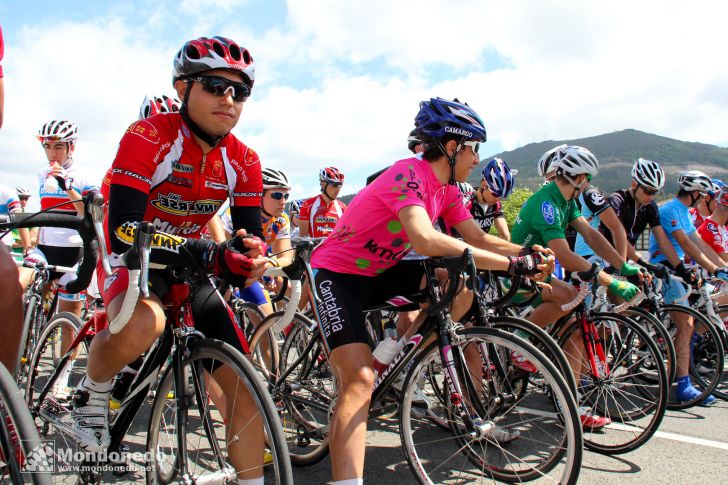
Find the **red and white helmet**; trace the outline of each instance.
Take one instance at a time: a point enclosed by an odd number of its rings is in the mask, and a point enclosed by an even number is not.
[[[149,95],[145,97],[140,109],[139,119],[145,119],[161,113],[170,113],[179,112],[181,103],[177,99],[162,95],[161,97]]]
[[[70,143],[72,146],[76,142],[78,137],[77,134],[78,130],[76,124],[68,120],[51,120],[44,124],[38,132],[37,139],[43,144],[45,143],[58,141]]]
[[[721,188],[719,192],[717,193],[716,198],[717,202],[721,205],[728,208],[728,186],[726,186]]]
[[[173,82],[181,78],[189,77],[209,70],[222,69],[241,74],[245,83],[252,89],[255,77],[254,75],[255,67],[252,56],[248,50],[240,46],[232,40],[224,37],[216,36],[211,38],[203,37],[188,41],[175,56],[173,70]]]
[[[344,174],[335,167],[327,167],[320,170],[319,176],[320,182],[333,183],[344,183]]]

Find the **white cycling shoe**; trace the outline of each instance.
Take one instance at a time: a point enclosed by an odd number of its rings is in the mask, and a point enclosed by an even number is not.
[[[81,382],[74,392],[72,399],[73,406],[72,410],[73,426],[78,446],[88,452],[99,452],[109,447],[110,441],[108,412],[109,406],[109,398],[112,380],[96,389],[89,381],[85,375]]]

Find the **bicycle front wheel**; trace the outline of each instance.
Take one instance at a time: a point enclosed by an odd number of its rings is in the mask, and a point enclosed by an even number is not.
[[[210,338],[188,343],[189,355],[184,357],[178,378],[179,388],[175,383],[174,365],[169,366],[162,378],[152,406],[147,437],[147,451],[152,460],[152,466],[147,471],[147,483],[175,483],[187,481],[194,483],[233,483],[240,478],[255,478],[263,476],[268,483],[293,484],[292,473],[285,440],[277,412],[264,383],[246,357],[226,343]],[[173,390],[174,398],[168,397],[168,393]]]
[[[566,382],[546,356],[526,341],[510,333],[490,328],[473,328],[459,331],[460,341],[453,343],[447,355],[451,356],[464,389],[462,398],[465,408],[476,413],[467,424],[450,403],[458,399],[445,370],[439,347],[435,341],[418,354],[407,375],[400,403],[400,435],[410,468],[419,482],[424,484],[443,483],[459,484],[497,480],[507,482],[535,481],[539,483],[575,484],[580,471],[583,451],[582,434],[575,401]],[[514,368],[511,354],[522,355],[535,365],[538,385],[529,384],[526,391],[516,391],[521,371]],[[440,391],[433,388],[433,379],[426,374],[434,368],[442,369],[438,379]],[[448,431],[433,423],[432,414],[436,414],[450,426]],[[437,394],[443,391],[447,393],[443,402]]]

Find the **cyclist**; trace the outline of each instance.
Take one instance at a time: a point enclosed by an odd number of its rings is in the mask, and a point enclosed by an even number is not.
[[[297,200],[292,200],[289,203],[287,212],[290,214],[290,221],[292,229],[291,232],[291,237],[299,237],[300,233],[300,205],[301,201]]]
[[[696,202],[695,206],[688,209],[690,214],[691,220],[696,229],[702,225],[706,218],[710,216],[715,211],[715,198],[720,190],[725,184],[720,180],[714,177],[711,181],[712,188],[705,193],[706,194]]]
[[[555,254],[562,267],[571,272],[588,270],[591,264],[571,250],[565,237],[565,228],[570,225],[581,235],[597,254],[625,275],[639,274],[639,269],[627,263],[600,233],[587,223],[580,213],[576,203],[577,197],[588,185],[591,179],[598,171],[598,161],[592,153],[583,147],[563,145],[548,151],[542,157],[545,174],[552,179],[525,202],[513,226],[512,241],[517,244],[528,245],[534,244],[547,245]],[[527,319],[544,328],[567,313],[561,309],[561,305],[573,301],[577,294],[573,286],[553,278],[551,289],[542,291],[540,299]],[[614,295],[630,301],[639,291],[634,285],[614,278],[604,272],[599,272],[599,284],[607,286]],[[573,338],[565,351],[577,381],[581,381],[582,343]],[[610,423],[609,419],[592,413],[582,407],[579,412],[582,423],[586,428],[599,429]],[[532,364],[523,360],[523,370],[532,370]]]
[[[0,214],[18,213],[23,212],[23,205],[17,195],[17,191],[7,186],[0,184]],[[28,229],[19,229],[18,233],[22,246],[23,251],[30,249],[30,238]],[[12,254],[16,241],[12,230],[1,238],[2,242]]]
[[[513,274],[534,274],[549,270],[550,264],[536,264],[540,259],[532,255],[518,256],[523,248],[484,233],[474,221],[461,202],[461,196],[454,183],[463,181],[479,162],[478,147],[486,138],[485,128],[477,114],[466,104],[437,98],[422,102],[415,121],[419,135],[425,146],[421,156],[397,161],[373,182],[358,193],[332,233],[312,254],[316,292],[323,297],[315,311],[327,344],[331,350],[330,362],[337,379],[339,394],[330,427],[330,446],[334,484],[362,484],[368,410],[374,382],[373,363],[362,311],[365,305],[419,290],[424,270],[420,264],[401,260],[412,249],[423,255],[456,256],[471,246],[477,264],[480,268],[506,270]],[[434,230],[433,223],[440,216],[460,233],[466,243]],[[452,311],[453,320],[461,317],[470,305],[466,293],[460,293]]]
[[[698,236],[696,228],[691,222],[688,208],[696,205],[697,201],[714,188],[709,176],[699,171],[687,171],[679,173],[678,182],[679,189],[675,198],[659,208],[660,222],[668,237],[669,242],[680,261],[687,255],[710,274],[728,282],[728,271],[719,255],[705,242]],[[677,397],[682,401],[689,401],[696,398],[701,393],[692,385],[689,374],[689,362],[690,348],[694,325],[691,317],[683,316],[674,320],[678,331],[674,338],[677,357]],[[680,264],[676,265],[669,257],[670,255],[659,245],[655,235],[651,235],[649,249],[652,264],[657,263],[672,267],[684,280],[695,281],[690,273],[683,276]],[[670,300],[679,304],[687,304],[687,294],[682,285],[670,285],[670,291],[675,293],[665,296],[666,301]],[[715,396],[709,395],[702,403],[708,405],[715,402]]]
[[[728,229],[725,227],[728,222],[728,187],[722,187],[716,196],[716,206],[711,215],[707,217],[703,223],[698,229],[698,234],[719,256],[723,260],[724,264],[728,264]]]
[[[484,232],[489,232],[491,227],[495,227],[498,237],[508,241],[510,237],[510,232],[503,213],[501,199],[507,198],[515,187],[515,175],[517,171],[511,170],[507,164],[499,158],[494,158],[486,164],[481,173],[481,181],[473,199],[470,211],[474,219]]]
[[[182,102],[180,111],[133,122],[122,138],[111,171],[106,224],[114,259],[129,248],[138,224],[142,221],[152,222],[158,231],[152,246],[151,261],[158,266],[204,268],[242,286],[255,282],[269,264],[261,238],[260,196],[262,187],[258,154],[229,133],[237,123],[254,83],[254,62],[248,50],[224,37],[201,38],[186,42],[174,58],[173,85]],[[89,451],[98,451],[108,446],[108,399],[114,375],[148,349],[165,328],[165,317],[161,300],[172,275],[168,269],[150,271],[152,296],[138,300],[133,316],[126,327],[114,336],[104,329],[95,336],[89,350],[87,373],[78,386],[73,401],[74,426],[80,446]],[[196,327],[208,337],[224,341],[241,351],[247,351],[247,344],[224,300],[206,277],[193,283],[191,304]],[[236,470],[244,470],[237,477],[262,484],[263,434],[247,433],[244,442],[231,439],[228,443],[229,457]],[[249,414],[250,399],[236,391],[229,369],[221,367],[212,371],[212,377],[220,386],[229,403],[223,416],[229,431],[235,434]],[[218,244],[213,241],[199,239],[201,230],[227,197],[231,199],[231,214],[235,230],[244,230],[259,237]],[[118,315],[129,275],[124,267],[117,267],[111,278],[99,271],[99,285],[110,320]],[[219,410],[226,404],[216,402]]]
[[[334,227],[345,211],[347,206],[337,198],[344,181],[344,174],[335,167],[327,167],[319,171],[319,178],[321,189],[321,194],[306,200],[300,205],[300,237],[326,237],[332,232]]]

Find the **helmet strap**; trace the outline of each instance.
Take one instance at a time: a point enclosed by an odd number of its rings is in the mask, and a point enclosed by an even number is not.
[[[335,196],[332,197],[328,192],[329,182],[325,182],[325,186],[321,188],[321,193],[325,195],[330,201],[336,200],[337,197]]]
[[[574,193],[571,198],[572,200],[576,198],[581,191],[581,187],[575,181],[571,174],[569,174],[561,169],[559,169],[559,175],[563,176],[563,178],[569,182],[569,184],[573,186],[574,190]]]
[[[437,142],[437,145],[443,155],[448,161],[449,166],[450,170],[450,174],[448,184],[452,185],[456,185],[455,173],[456,155],[461,149],[465,140],[463,137],[458,143],[454,152],[452,156],[448,155],[447,151],[440,141]]]
[[[187,84],[182,105],[180,109],[180,114],[182,118],[196,136],[212,148],[213,148],[228,134],[221,136],[213,136],[204,131],[197,123],[193,121],[188,112],[188,108],[190,93],[193,83],[187,81]]]
[[[692,193],[696,191],[691,191],[689,195],[691,200],[690,207],[695,207],[696,204],[700,197],[700,194],[698,197],[694,197]]]

